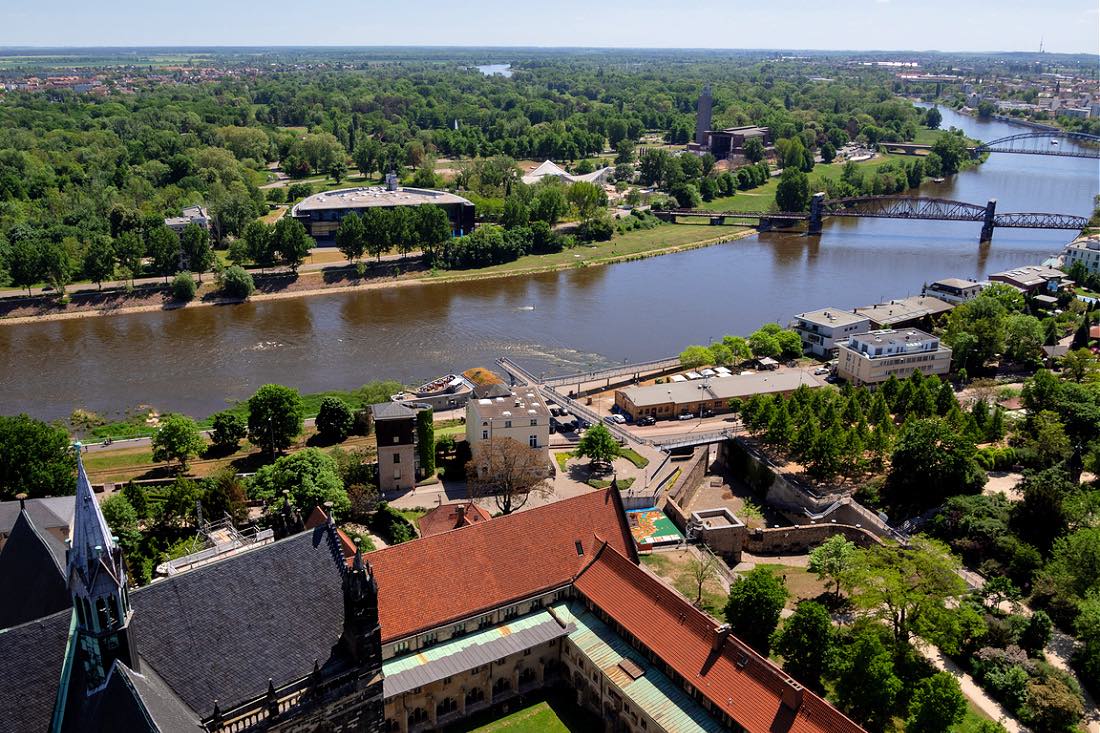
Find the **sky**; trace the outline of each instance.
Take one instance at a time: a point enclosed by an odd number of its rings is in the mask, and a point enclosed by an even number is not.
[[[863,50],[1036,51],[1042,41],[1047,52],[1100,54],[1100,14],[1097,0],[678,0],[411,0],[347,0],[320,2],[280,0],[191,0],[181,3],[158,0],[0,0],[0,46],[222,46],[351,45],[562,46],[749,49],[757,48]]]

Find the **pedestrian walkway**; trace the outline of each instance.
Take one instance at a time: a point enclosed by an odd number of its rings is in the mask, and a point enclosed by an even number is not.
[[[913,647],[933,665],[936,669],[947,672],[956,678],[965,697],[984,714],[1001,723],[1009,733],[1029,733],[1029,729],[1024,727],[999,703],[991,698],[976,682],[972,677],[961,669],[954,661],[947,657],[936,647],[917,637],[913,637],[912,642]]]

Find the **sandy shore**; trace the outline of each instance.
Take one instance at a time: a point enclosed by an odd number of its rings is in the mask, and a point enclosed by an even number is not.
[[[257,302],[356,291],[451,283],[475,280],[487,280],[530,275],[577,268],[578,263],[569,262],[558,264],[489,272],[475,271],[457,271],[434,275],[401,276],[327,284],[319,287],[305,287],[270,293],[254,293],[246,302]],[[0,326],[78,319],[158,311],[169,311],[245,303],[242,299],[211,298],[178,305],[168,304],[153,304],[100,308],[89,308],[36,315],[0,318]],[[643,259],[715,245],[748,237],[757,234],[753,229],[685,244],[655,249],[643,252],[608,257],[582,263],[580,266],[593,267]],[[304,285],[304,279],[324,276],[322,271],[301,273],[295,283]]]

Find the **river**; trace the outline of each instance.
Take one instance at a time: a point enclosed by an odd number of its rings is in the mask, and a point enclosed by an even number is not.
[[[306,391],[353,387],[373,379],[391,378],[411,383],[509,356],[538,371],[552,372],[664,356],[727,333],[746,334],[768,320],[786,323],[795,312],[826,306],[847,308],[919,292],[925,282],[948,276],[973,277],[1040,261],[1058,252],[1071,237],[1066,231],[996,230],[991,244],[978,246],[980,224],[849,219],[827,222],[821,238],[771,233],[712,247],[626,263],[506,279],[344,293],[225,306],[0,327],[0,415],[24,411],[45,419],[62,418],[79,406],[113,419],[121,411],[141,404],[202,416],[249,395],[266,381],[287,384]],[[985,164],[923,189],[923,193],[980,204],[997,197],[999,212],[1040,211],[1088,215],[1099,187],[1097,160],[993,154]],[[1003,122],[979,121],[943,108],[944,126],[958,126],[973,137],[990,140],[1022,130]]]

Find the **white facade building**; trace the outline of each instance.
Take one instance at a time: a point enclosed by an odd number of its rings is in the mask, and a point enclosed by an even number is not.
[[[1090,238],[1074,242],[1066,247],[1064,257],[1064,265],[1067,270],[1076,262],[1080,262],[1091,273],[1100,273],[1100,237],[1090,237]]]
[[[856,386],[881,383],[893,376],[899,379],[907,378],[915,371],[920,371],[925,377],[932,374],[941,375],[949,374],[951,363],[951,349],[941,344],[939,338],[915,329],[901,330],[878,330],[854,336],[847,343],[840,346],[837,375]]]
[[[802,340],[804,351],[814,356],[832,359],[839,344],[848,340],[851,336],[868,332],[871,327],[870,318],[837,308],[827,308],[795,315],[790,327],[798,333]]]

